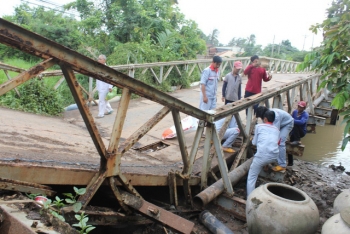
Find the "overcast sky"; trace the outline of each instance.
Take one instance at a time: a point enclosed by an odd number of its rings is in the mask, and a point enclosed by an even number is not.
[[[284,40],[290,40],[293,46],[302,49],[309,50],[313,46],[318,46],[322,40],[322,34],[314,35],[309,30],[310,26],[317,23],[322,23],[326,16],[326,10],[331,4],[332,0],[251,0],[247,1],[227,0],[217,0],[213,1],[197,0],[178,0],[180,10],[185,14],[186,18],[191,19],[197,22],[201,30],[207,35],[211,33],[215,28],[219,30],[219,41],[225,45],[234,37],[241,37],[245,38],[252,34],[255,34],[257,43],[265,46],[273,41],[277,44]],[[14,7],[20,5],[21,0],[1,0],[0,16],[12,14]],[[36,4],[45,4],[42,2],[49,2],[61,5],[72,1],[70,0],[27,0]],[[51,4],[50,7],[55,7]]]

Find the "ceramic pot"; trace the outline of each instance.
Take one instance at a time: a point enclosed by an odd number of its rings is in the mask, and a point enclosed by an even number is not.
[[[283,233],[296,234],[313,234],[317,231],[319,223],[319,215],[318,208],[310,197],[304,192],[298,189],[288,185],[277,183],[268,183],[255,189],[250,195],[247,200],[246,207],[246,215],[249,234],[279,234]]]
[[[350,207],[350,189],[347,189],[345,190],[337,196],[334,202],[333,207],[334,214],[340,213],[343,209],[348,208]]]
[[[350,232],[350,207],[343,209],[342,210],[340,213],[338,213],[327,220],[322,227],[322,231],[321,234],[349,234]]]

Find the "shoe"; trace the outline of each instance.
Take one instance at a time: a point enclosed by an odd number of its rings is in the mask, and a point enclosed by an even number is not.
[[[106,113],[105,114],[105,115],[109,115],[113,113],[113,110],[110,111]]]
[[[105,116],[96,116],[96,118],[103,118]]]
[[[281,171],[285,171],[286,169],[287,168],[278,165],[278,166],[272,168],[273,171],[277,172]]]
[[[286,166],[293,166],[293,164],[289,164]]]
[[[301,144],[301,142],[299,141],[294,141],[289,143],[291,144],[289,145],[296,146]]]
[[[235,150],[231,148],[227,148],[223,147],[223,151],[229,153],[234,153],[235,151]]]

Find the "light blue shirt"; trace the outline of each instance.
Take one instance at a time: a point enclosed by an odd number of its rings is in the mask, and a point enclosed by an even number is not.
[[[255,126],[254,139],[253,137],[252,144],[257,146],[257,151],[255,155],[255,157],[264,157],[265,160],[276,159],[279,155],[279,142],[280,136],[279,138],[280,133],[277,127],[273,125],[269,124],[262,123]]]
[[[293,117],[287,112],[283,110],[275,108],[273,108],[269,110],[271,110],[275,112],[275,122],[274,120],[273,125],[280,129],[294,121]]]
[[[214,122],[215,126],[216,129],[218,133],[219,133],[219,132],[222,127],[224,123],[226,118],[222,118],[224,119],[221,119],[217,121]],[[235,117],[233,116],[229,124],[228,128],[238,128],[238,127]]]
[[[206,95],[208,99],[212,98],[216,98],[217,89],[219,76],[220,76],[220,72],[219,71],[217,72],[211,70],[210,67],[208,67],[204,69],[202,73],[200,83],[201,85],[205,85],[206,93]],[[201,94],[202,96],[202,93]]]

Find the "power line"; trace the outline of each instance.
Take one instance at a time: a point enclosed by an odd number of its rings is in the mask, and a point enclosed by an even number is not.
[[[35,0],[41,2],[42,2],[46,4],[47,4],[61,8],[63,8],[64,5],[58,5],[57,3],[49,1],[45,0],[47,1],[43,0]],[[76,13],[80,13],[78,11],[74,9],[72,9],[68,10],[72,12],[73,11]]]
[[[23,0],[20,0],[23,2],[34,5],[45,8],[55,11],[60,12],[65,14],[69,14],[76,17],[80,17],[80,16],[75,14],[68,11],[60,10],[56,9],[46,6],[31,2]]]

